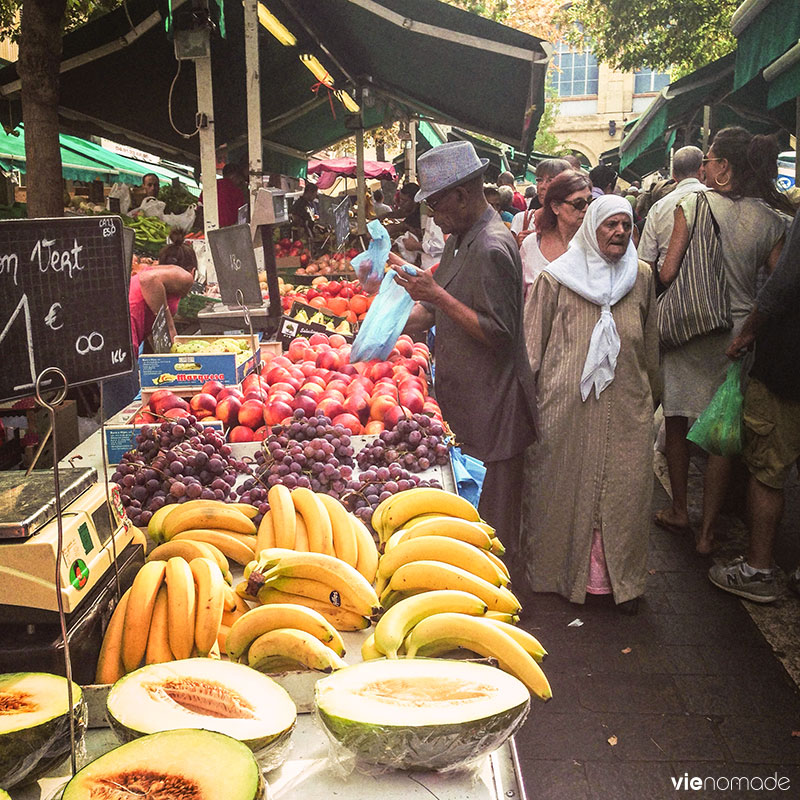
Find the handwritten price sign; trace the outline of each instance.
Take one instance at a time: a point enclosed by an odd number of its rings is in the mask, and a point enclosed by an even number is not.
[[[4,366],[0,373],[0,401],[32,395],[37,375],[47,367],[58,367],[65,373],[71,386],[129,372],[133,367],[127,283],[123,256],[122,221],[117,217],[14,220],[0,222],[0,359]]]

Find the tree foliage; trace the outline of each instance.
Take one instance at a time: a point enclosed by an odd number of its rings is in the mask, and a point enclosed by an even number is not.
[[[555,22],[566,32],[566,39],[577,45],[588,45],[597,58],[618,69],[629,71],[647,67],[656,70],[673,70],[673,75],[685,74],[729,53],[735,48],[735,39],[730,29],[731,16],[742,0],[575,0],[568,8],[560,13]]]
[[[64,18],[64,30],[67,31],[85,22],[95,16],[105,13],[120,4],[122,0],[67,0]],[[0,37],[18,42],[20,34],[20,23],[23,0],[0,0]]]
[[[445,2],[471,12],[498,22],[507,23],[507,18],[509,14],[509,4],[508,0],[445,0]]]
[[[560,156],[571,152],[569,147],[559,139],[554,130],[560,108],[560,104],[556,88],[548,82],[545,91],[545,103],[544,110],[539,122],[533,148],[537,152],[553,156]]]

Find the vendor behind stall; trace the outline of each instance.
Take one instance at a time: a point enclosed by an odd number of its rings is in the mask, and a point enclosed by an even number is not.
[[[129,289],[129,301],[132,341],[135,364],[132,372],[109,380],[104,385],[104,415],[106,419],[119,411],[132,401],[139,390],[138,357],[140,349],[151,333],[156,316],[162,307],[166,305],[167,328],[172,338],[177,335],[173,318],[181,298],[189,293],[194,282],[197,260],[194,249],[183,240],[183,234],[174,230],[170,235],[170,242],[161,249],[158,259],[159,263],[144,269],[132,276]]]
[[[247,188],[247,179],[245,171],[240,164],[228,163],[223,168],[221,178],[217,179],[216,186],[217,192],[218,219],[220,228],[236,225],[238,221],[239,208],[248,203]],[[198,202],[198,216],[195,222],[195,226],[202,223],[203,196],[201,192]]]
[[[297,231],[302,237],[306,237],[310,245],[312,238],[314,221],[314,203],[317,196],[318,188],[315,183],[306,182],[303,192],[292,204],[290,208],[290,215],[293,231]]]

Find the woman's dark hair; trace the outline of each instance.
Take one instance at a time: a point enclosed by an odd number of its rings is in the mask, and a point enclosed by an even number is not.
[[[794,210],[790,201],[776,188],[775,181],[777,177],[777,161],[780,150],[777,139],[773,135],[752,134],[742,127],[732,126],[718,131],[711,144],[716,157],[726,159],[731,166],[731,194],[735,197],[753,197],[760,198],[775,209],[794,216]]]
[[[185,242],[183,232],[176,230],[172,230],[169,235],[169,242],[160,251],[158,257],[158,262],[163,265],[177,265],[188,271],[196,269],[198,265],[196,254],[191,244]]]
[[[562,172],[554,178],[547,188],[542,208],[536,211],[534,217],[537,233],[556,229],[558,220],[552,208],[552,204],[562,202],[572,194],[585,189],[591,189],[591,183],[587,175],[570,169]]]

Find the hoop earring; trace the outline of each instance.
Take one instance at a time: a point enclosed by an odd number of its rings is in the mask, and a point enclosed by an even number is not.
[[[721,187],[726,186],[729,184],[731,180],[730,176],[728,176],[727,180],[724,182],[720,182],[715,176],[714,181],[716,185]]]

